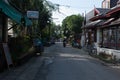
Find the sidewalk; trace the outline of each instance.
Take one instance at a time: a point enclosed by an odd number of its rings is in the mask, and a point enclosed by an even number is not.
[[[33,80],[35,77],[37,73],[41,67],[42,64],[44,59],[41,57],[34,57],[30,59],[27,63],[22,65],[18,67],[12,68],[9,70],[7,70],[2,73],[0,73],[0,80]]]

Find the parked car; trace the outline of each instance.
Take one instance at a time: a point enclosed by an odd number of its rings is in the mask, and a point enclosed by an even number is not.
[[[41,56],[44,51],[44,47],[42,41],[38,38],[34,39],[33,38],[33,43],[35,50],[36,53],[40,53]]]

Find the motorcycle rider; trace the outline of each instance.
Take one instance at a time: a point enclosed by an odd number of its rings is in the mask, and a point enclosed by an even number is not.
[[[66,38],[64,38],[63,43],[63,47],[66,47]]]

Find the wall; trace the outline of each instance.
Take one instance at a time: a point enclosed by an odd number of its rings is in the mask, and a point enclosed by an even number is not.
[[[118,4],[116,3],[120,0],[110,0],[110,8],[114,7]]]

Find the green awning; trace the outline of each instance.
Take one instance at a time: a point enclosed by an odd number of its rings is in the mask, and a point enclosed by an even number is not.
[[[21,19],[24,17],[26,24],[26,26],[28,26],[32,25],[31,19],[30,21],[25,14],[23,17],[22,13],[21,13],[18,11],[13,7],[6,3],[2,0],[0,0],[0,4],[1,12],[2,12],[7,15],[7,16],[13,20],[17,23],[21,24]]]

